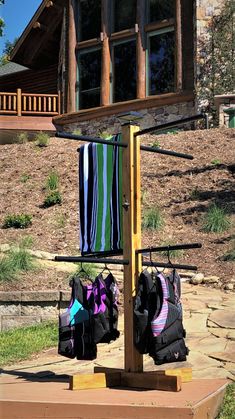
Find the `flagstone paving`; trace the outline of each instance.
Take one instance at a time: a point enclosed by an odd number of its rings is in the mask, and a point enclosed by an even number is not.
[[[187,336],[186,343],[190,350],[187,362],[169,364],[165,364],[161,366],[154,366],[152,359],[148,356],[144,356],[144,366],[145,370],[157,370],[166,368],[193,367],[193,378],[226,378],[235,381],[235,295],[231,293],[226,293],[220,290],[213,289],[198,285],[197,286],[184,282],[182,285],[182,299],[184,310],[184,326],[187,332]],[[124,364],[124,337],[123,333],[124,325],[124,320],[122,315],[119,322],[119,327],[121,334],[120,338],[110,344],[99,344],[97,360],[91,361],[84,361],[70,360],[57,355],[57,351],[55,348],[44,352],[27,361],[21,362],[16,365],[7,366],[3,370],[4,373],[11,374],[31,380],[34,379],[48,379],[54,381],[63,379],[68,375],[77,374],[81,372],[92,373],[95,366],[99,366],[123,368]]]

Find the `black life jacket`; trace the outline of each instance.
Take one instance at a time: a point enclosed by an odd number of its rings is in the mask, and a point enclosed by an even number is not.
[[[134,318],[135,345],[140,353],[148,353],[154,360],[155,364],[159,365],[164,363],[181,361],[185,361],[188,350],[184,342],[185,332],[182,321],[182,308],[180,300],[181,293],[180,278],[175,270],[170,276],[165,276],[161,273],[157,273],[153,276],[146,270],[140,274],[137,295],[135,301]]]

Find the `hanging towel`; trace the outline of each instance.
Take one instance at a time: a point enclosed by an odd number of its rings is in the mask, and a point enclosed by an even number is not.
[[[122,250],[122,207],[121,203],[122,199],[122,148],[100,144],[90,143],[81,147],[79,157],[79,197],[80,219],[80,247],[82,255],[96,253],[103,253],[107,252],[111,254],[116,252]],[[121,140],[121,134],[108,138],[117,142]]]

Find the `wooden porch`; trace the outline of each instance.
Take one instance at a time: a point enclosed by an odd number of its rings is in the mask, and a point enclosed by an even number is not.
[[[17,89],[17,92],[0,92],[0,130],[40,131],[55,131],[55,128],[52,122],[53,117],[60,114],[60,99],[58,94],[47,94],[23,93],[21,89]]]

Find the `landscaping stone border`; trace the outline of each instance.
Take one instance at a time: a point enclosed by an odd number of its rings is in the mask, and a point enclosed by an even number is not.
[[[71,291],[24,291],[6,292],[0,291],[0,331],[3,331],[18,327],[31,325],[50,320],[57,320],[61,309],[62,310],[66,309],[70,300]]]

